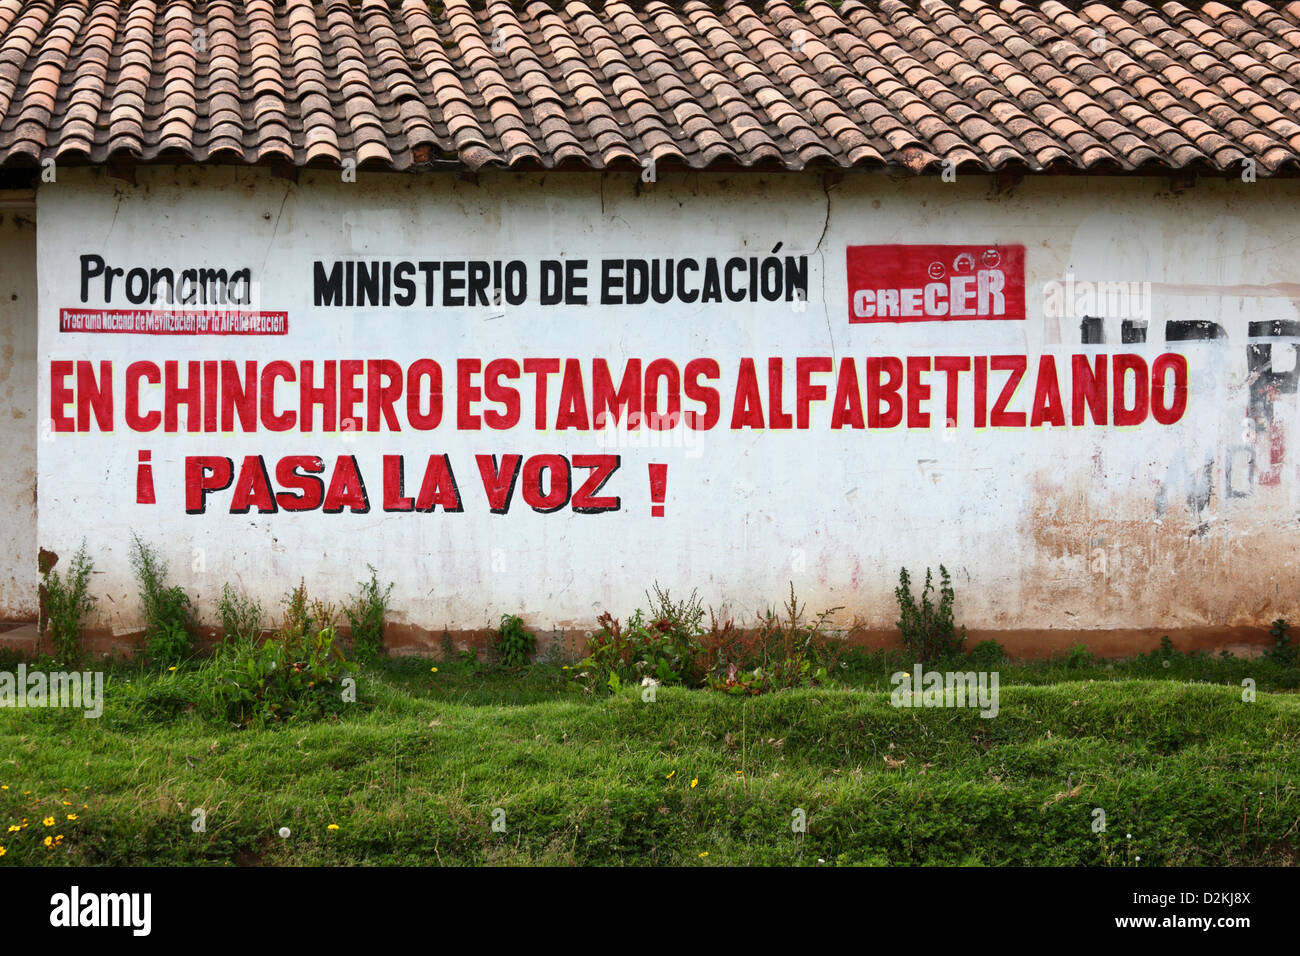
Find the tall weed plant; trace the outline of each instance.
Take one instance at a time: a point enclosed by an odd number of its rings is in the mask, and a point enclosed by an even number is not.
[[[82,657],[81,634],[84,620],[93,607],[94,599],[88,591],[94,564],[87,554],[84,540],[69,562],[66,572],[61,576],[55,567],[57,559],[46,561],[42,569],[40,630],[42,634],[48,631],[53,639],[57,660],[66,665],[76,665]]]
[[[169,585],[166,564],[156,548],[145,542],[133,532],[130,562],[137,581],[145,632],[146,652],[151,665],[166,667],[178,666],[193,657],[197,622],[190,596],[178,585]]]

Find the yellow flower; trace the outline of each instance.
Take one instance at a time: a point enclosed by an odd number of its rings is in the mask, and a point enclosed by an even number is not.
[[[693,780],[692,778],[691,785],[690,783],[691,788],[695,788],[698,784],[698,778],[694,778]]]
[[[78,819],[77,814],[67,814],[65,818],[69,821],[74,821]]]
[[[438,669],[436,666],[435,667],[431,667],[431,673],[437,673]]]
[[[53,844],[53,840],[51,836],[46,836],[43,841],[43,844],[47,847],[51,847]]]
[[[54,818],[51,816],[47,817],[42,821],[44,826],[48,827],[52,827],[55,823]]]
[[[8,832],[12,833],[15,832],[20,832],[22,828],[20,825],[10,825],[8,828]]]
[[[1,846],[0,847],[0,857],[3,857],[6,853],[7,851],[5,847]]]
[[[709,852],[708,851],[704,851],[699,854],[700,859],[701,858],[705,858],[709,856]]]
[[[56,845],[60,845],[64,839],[62,835],[58,835],[55,839],[54,844]]]
[[[672,779],[675,775],[675,770],[672,770],[666,777],[666,779]]]
[[[7,790],[9,789],[8,785],[0,785],[0,790]]]
[[[61,801],[63,806],[72,806],[71,802],[64,800],[65,801]]]
[[[743,771],[737,769],[736,774],[739,776],[743,776]]]
[[[334,831],[338,830],[339,828],[338,824],[330,824],[327,826],[327,830]]]
[[[177,666],[170,666],[168,669],[169,672],[173,672],[177,670]]]

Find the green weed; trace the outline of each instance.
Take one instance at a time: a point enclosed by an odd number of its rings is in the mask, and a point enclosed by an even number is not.
[[[74,667],[82,657],[81,632],[84,618],[92,611],[95,598],[89,594],[89,584],[94,565],[87,554],[84,540],[70,561],[66,572],[62,577],[55,568],[53,561],[49,561],[42,567],[41,602],[42,611],[40,627],[42,633],[49,631],[53,640],[56,656],[61,663]]]

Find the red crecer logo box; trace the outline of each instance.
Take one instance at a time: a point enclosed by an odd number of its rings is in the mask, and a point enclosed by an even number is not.
[[[1025,320],[1025,247],[1021,245],[979,245],[893,244],[847,246],[846,253],[849,323],[974,320]]]

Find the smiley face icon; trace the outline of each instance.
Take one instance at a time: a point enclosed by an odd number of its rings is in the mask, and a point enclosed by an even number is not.
[[[996,268],[1000,262],[1000,254],[996,248],[990,248],[985,251],[982,256],[982,261],[983,265],[989,268]]]
[[[933,261],[928,268],[928,275],[933,280],[941,280],[944,276],[946,271],[944,265],[938,261]]]
[[[953,262],[953,266],[954,272],[960,273],[973,271],[975,267],[975,258],[970,252],[963,252],[956,256]]]

